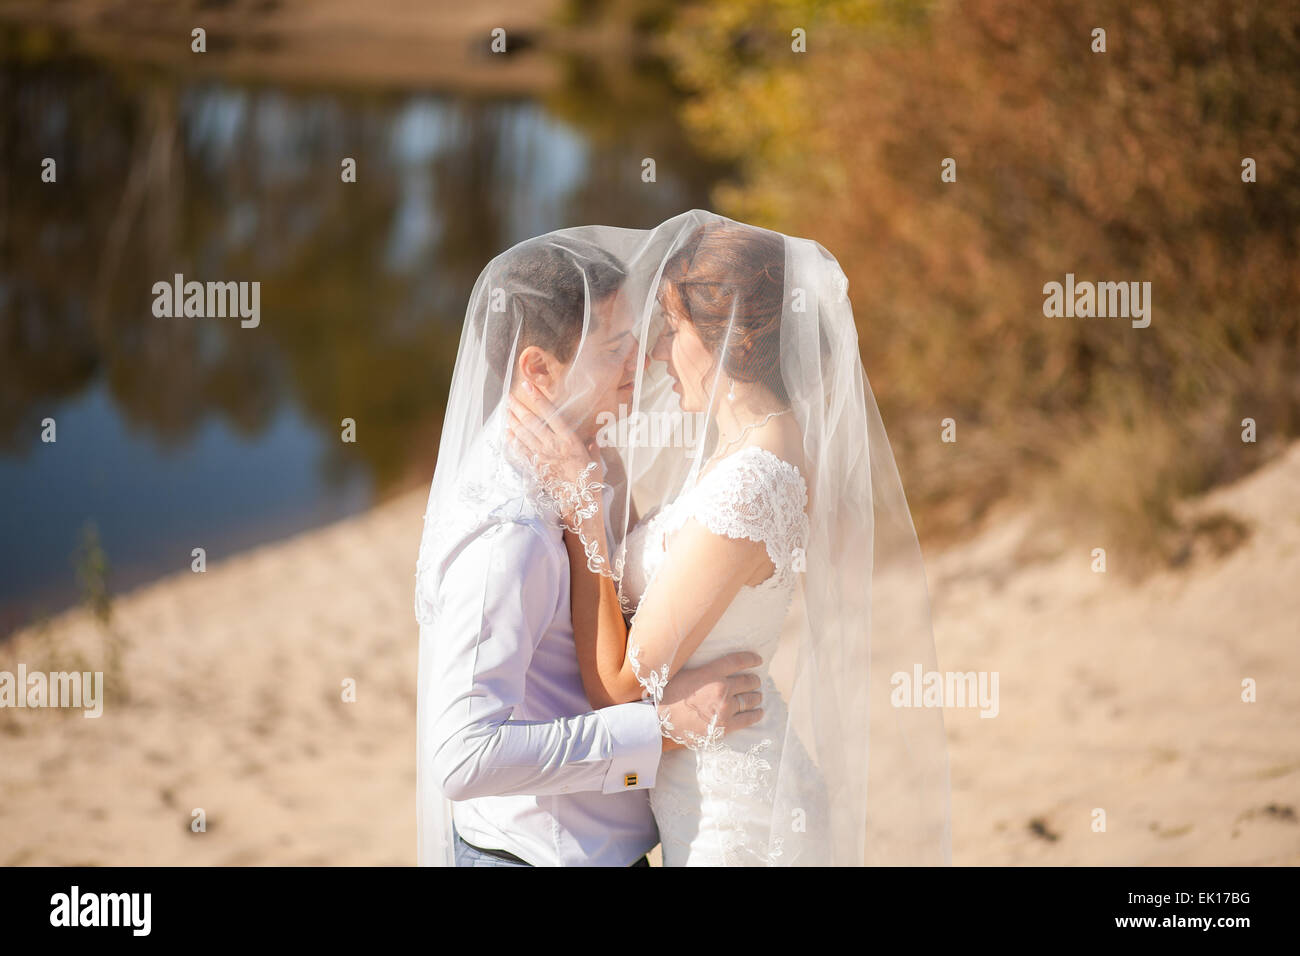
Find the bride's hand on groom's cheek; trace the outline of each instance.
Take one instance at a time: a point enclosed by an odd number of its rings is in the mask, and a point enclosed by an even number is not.
[[[507,430],[513,444],[525,457],[539,465],[548,465],[550,474],[566,482],[576,482],[585,474],[588,481],[604,481],[606,463],[594,438],[585,442],[567,423],[547,398],[525,381],[519,394],[510,396],[507,409],[508,415]]]

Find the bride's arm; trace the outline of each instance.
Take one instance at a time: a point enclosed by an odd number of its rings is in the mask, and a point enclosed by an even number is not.
[[[675,674],[721,617],[743,584],[763,566],[772,567],[765,546],[750,537],[715,535],[692,517],[674,536],[653,583],[641,601],[630,637],[612,579],[589,568],[610,566],[601,495],[586,497],[580,535],[566,531],[565,537],[571,568],[571,607],[576,649],[585,691],[594,707],[639,700],[643,681],[657,677],[660,684]],[[521,396],[512,396],[509,408],[511,438],[534,464],[544,463],[565,481],[573,483],[590,472],[592,455],[598,452],[594,439],[585,443],[563,420],[548,399],[525,382]]]
[[[622,459],[617,450],[610,446],[602,450],[602,458],[605,469],[605,483],[616,489],[621,489],[621,493],[625,495],[628,509],[626,527],[630,528],[636,525],[640,518],[635,502],[627,486],[627,474]]]
[[[613,582],[609,577],[589,571],[586,550],[579,535],[567,529],[564,535],[571,568],[571,612],[576,651],[585,693],[594,707],[605,706],[595,701],[629,702],[640,698],[640,685],[633,679],[630,686],[621,680],[626,651],[628,631]],[[583,536],[595,543],[598,555],[608,558],[603,522],[589,521],[583,525]]]
[[[609,561],[602,515],[598,512],[583,523],[581,536],[566,530],[565,539],[571,566],[571,607],[576,649],[585,691],[592,706],[598,708],[641,698],[642,681],[668,664],[667,677],[673,677],[721,617],[746,581],[770,561],[762,543],[716,535],[694,520],[688,520],[674,536],[653,583],[641,601],[631,633],[625,623],[614,583],[609,577],[588,570],[589,548],[594,559]],[[629,640],[635,650],[636,666],[629,651]]]

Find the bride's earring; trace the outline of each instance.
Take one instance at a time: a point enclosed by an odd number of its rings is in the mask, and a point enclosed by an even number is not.
[[[735,398],[734,387],[734,378],[731,378],[727,395],[728,400],[734,402]]]

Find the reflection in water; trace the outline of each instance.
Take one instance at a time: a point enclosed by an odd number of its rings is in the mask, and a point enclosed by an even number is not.
[[[652,70],[628,66],[616,82],[594,82],[579,63],[571,67],[575,80],[552,101],[308,92],[192,81],[71,59],[19,64],[6,51],[0,105],[0,485],[0,633],[76,598],[71,556],[88,521],[96,524],[119,588],[189,565],[191,548],[203,546],[215,562],[236,549],[360,510],[389,492],[428,482],[466,299],[479,270],[491,257],[519,240],[562,226],[595,222],[645,228],[689,207],[705,205],[712,169],[691,158],[673,121],[673,97]],[[155,319],[151,286],[179,274],[198,281],[260,281],[261,324],[244,330],[236,318]],[[660,156],[656,185],[639,181],[643,156]],[[39,181],[44,157],[57,161],[57,184]],[[343,418],[356,419],[356,444],[339,441]],[[343,158],[356,159],[357,184],[340,181]],[[57,443],[41,443],[41,421],[57,422]]]

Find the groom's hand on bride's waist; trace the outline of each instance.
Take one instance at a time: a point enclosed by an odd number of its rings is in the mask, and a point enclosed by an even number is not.
[[[715,728],[727,733],[751,726],[763,718],[760,678],[750,670],[763,662],[757,653],[744,651],[729,654],[701,667],[681,670],[664,686],[661,706],[666,708],[674,736],[685,740],[693,736],[703,737],[710,733],[712,720],[716,717]],[[665,751],[682,748],[682,744],[665,737],[662,744]]]

